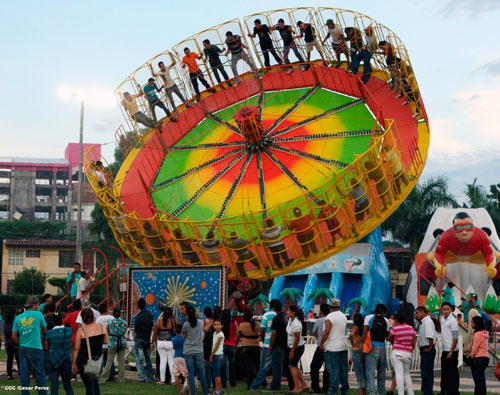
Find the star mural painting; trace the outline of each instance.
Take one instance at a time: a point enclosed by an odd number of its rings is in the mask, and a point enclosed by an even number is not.
[[[180,303],[187,302],[193,305],[199,314],[206,306],[225,305],[225,270],[224,266],[202,267],[187,268],[169,267],[149,267],[131,268],[129,274],[129,293],[127,309],[129,324],[133,324],[134,318],[137,313],[137,300],[142,297],[146,302],[146,309],[151,312],[156,320],[162,314],[158,304],[163,302],[174,310],[174,314],[179,315]]]

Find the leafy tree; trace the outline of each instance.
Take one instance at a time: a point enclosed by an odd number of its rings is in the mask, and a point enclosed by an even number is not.
[[[88,229],[91,236],[92,240],[84,244],[84,248],[96,248],[104,253],[109,263],[110,271],[116,267],[117,260],[122,258],[118,252],[108,246],[113,246],[119,248],[107,219],[104,214],[100,204],[98,202],[91,213],[92,222],[88,225]],[[114,176],[117,174],[125,158],[120,148],[118,146],[114,152],[114,162],[109,165],[109,169]],[[117,276],[110,277],[110,289],[112,302],[118,300],[119,296],[119,282]],[[102,298],[106,294],[105,290],[106,282],[101,283],[92,294],[100,294]],[[103,271],[96,275],[97,279],[101,279],[105,276],[105,272]]]
[[[36,221],[32,221],[20,220],[18,221],[10,221],[0,222],[0,239],[9,238],[25,238],[48,239],[73,239],[75,235],[66,233],[66,222]]]
[[[464,204],[464,208],[480,208],[482,207],[487,208],[489,204],[489,198],[485,189],[482,185],[477,185],[477,178],[475,178],[472,184],[466,184],[465,193],[468,199],[468,204]]]
[[[431,178],[424,182],[417,184],[408,197],[399,207],[382,225],[382,230],[385,235],[391,235],[393,240],[399,241],[404,244],[409,244],[414,254],[416,254],[424,236],[432,216],[437,208],[442,207],[459,207],[453,195],[449,193],[447,179],[443,177]]]
[[[43,294],[45,290],[45,287],[48,276],[40,271],[34,267],[29,268],[23,268],[23,272],[16,272],[14,277],[13,284],[15,292],[20,294],[35,295]]]
[[[53,286],[58,288],[59,292],[57,293],[61,294],[65,294],[67,290],[67,286],[66,282],[67,278],[65,277],[53,277],[48,279],[49,284]]]

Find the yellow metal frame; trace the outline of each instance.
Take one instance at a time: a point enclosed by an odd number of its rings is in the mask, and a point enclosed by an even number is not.
[[[272,252],[266,247],[266,241],[262,236],[266,214],[262,212],[251,212],[235,217],[202,221],[175,220],[167,214],[158,212],[150,218],[142,218],[135,212],[129,212],[120,202],[121,183],[130,164],[121,169],[111,188],[100,183],[91,162],[86,161],[87,175],[119,244],[133,260],[144,265],[160,265],[169,264],[192,265],[195,253],[204,265],[226,264],[230,276],[239,276],[237,251],[228,247],[226,241],[232,232],[246,240],[258,263],[257,267],[247,273],[248,277],[262,279],[283,275],[318,262],[340,251],[368,234],[395,210],[413,189],[424,167],[429,141],[427,118],[424,113],[418,125],[419,135],[414,147],[413,159],[397,149],[402,146],[394,121],[385,119],[384,134],[373,137],[371,147],[347,168],[326,178],[324,184],[312,191],[315,201],[307,194],[269,209],[269,216],[275,224],[285,228],[281,238],[286,245],[287,252],[296,258],[293,264],[279,268],[274,262],[273,255],[283,251]],[[188,73],[180,67],[184,46],[202,53],[202,40],[208,38],[217,46],[225,41],[225,31],[232,30],[250,44],[248,52],[255,64],[256,57],[260,63],[258,39],[246,39],[248,32],[253,31],[253,20],[259,17],[267,25],[276,24],[278,17],[288,18],[287,22],[297,33],[296,23],[299,18],[305,22],[314,24],[319,40],[326,36],[325,20],[331,18],[343,29],[351,25],[363,31],[367,26],[373,27],[377,40],[383,38],[392,44],[395,54],[408,69],[412,71],[408,53],[400,39],[390,30],[366,15],[348,10],[329,8],[298,8],[271,11],[247,16],[244,20],[234,19],[198,33],[174,45],[171,51],[162,52],[140,66],[115,89],[117,99],[121,101],[123,90],[138,94],[138,83],[152,63],[172,52],[178,61],[172,73],[176,81],[188,98],[194,95],[190,85]],[[295,207],[300,207],[303,215],[311,215],[310,229],[314,232],[313,240],[319,251],[305,259],[300,248],[311,241],[300,243],[289,225]],[[376,53],[372,59],[374,76],[388,82],[391,78],[391,71],[386,65],[384,55]],[[216,252],[221,256],[214,261],[214,252],[201,248],[200,243],[206,240],[208,230],[214,230],[215,238],[222,241]],[[358,183],[362,185],[369,202],[368,206],[358,209],[350,192]],[[387,162],[389,152],[403,163],[403,173],[391,174]],[[131,130],[135,131],[135,143],[152,136],[152,130],[143,136],[135,123],[124,113]],[[323,48],[323,55],[327,61],[335,61],[335,56],[328,41]],[[271,34],[276,50],[282,55],[281,37],[274,30]],[[202,70],[214,84],[214,76],[206,63],[200,62]],[[328,206],[335,207],[331,216],[319,218],[321,210]],[[334,216],[339,229],[329,229],[324,223]],[[404,92],[406,97],[411,94],[420,97],[415,79],[413,90]],[[143,99],[139,104],[142,112],[149,113],[149,106]],[[413,111],[421,110],[421,104],[408,100]],[[377,180],[370,180],[369,173],[375,170],[381,175]],[[403,75],[393,73],[392,77],[402,83]],[[366,170],[365,163],[369,160],[375,169]],[[339,239],[333,243],[332,236],[336,230]],[[228,72],[229,58],[222,63]],[[381,199],[389,196],[385,209]],[[320,199],[325,201],[325,205],[317,205]]]

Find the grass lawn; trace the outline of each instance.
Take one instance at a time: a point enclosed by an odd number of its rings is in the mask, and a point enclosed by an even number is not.
[[[168,385],[162,386],[154,384],[133,382],[127,382],[123,384],[113,383],[107,383],[100,386],[102,395],[136,394],[159,395],[176,395],[177,393],[175,387]],[[227,395],[274,394],[291,394],[287,391],[280,392],[258,391],[247,391],[245,385],[240,385],[234,388],[226,388]],[[14,380],[0,379],[0,392],[6,390],[5,386],[16,386],[20,385],[19,380]],[[85,395],[85,388],[82,382],[72,382],[72,385],[75,395]],[[61,383],[60,383],[59,392],[61,395],[65,393]],[[350,394],[357,394],[357,389],[351,389]],[[35,383],[32,378],[29,384],[34,387]],[[415,394],[421,394],[421,391],[415,391]],[[472,393],[461,392],[463,395]],[[31,391],[32,394],[36,394],[36,391]],[[19,393],[16,388],[15,393]],[[199,394],[201,394],[201,389],[199,389]]]

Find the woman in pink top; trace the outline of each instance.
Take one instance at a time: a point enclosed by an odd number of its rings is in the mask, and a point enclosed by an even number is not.
[[[413,395],[414,393],[411,377],[409,372],[412,360],[412,352],[415,345],[415,331],[413,327],[407,324],[407,316],[403,313],[400,312],[396,314],[394,327],[391,330],[389,336],[389,340],[393,345],[393,349],[391,359],[395,373],[398,392],[398,394],[404,394],[405,388],[409,395]]]
[[[223,330],[225,338],[223,348],[224,355],[221,367],[222,388],[226,388],[228,378],[231,387],[236,387],[236,379],[235,360],[237,348],[236,333],[238,325],[236,321],[234,320],[230,309],[223,309],[221,319],[223,326],[222,332]]]
[[[488,344],[489,334],[485,327],[483,319],[479,316],[473,317],[471,325],[474,331],[471,355],[472,359],[471,368],[473,378],[475,385],[475,394],[482,395],[487,393],[485,377],[485,370],[488,365],[489,360],[488,353]]]

